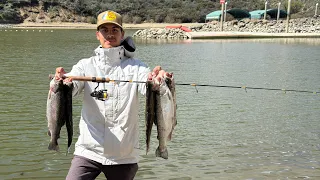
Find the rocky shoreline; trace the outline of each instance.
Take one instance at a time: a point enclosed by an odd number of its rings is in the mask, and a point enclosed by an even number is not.
[[[279,20],[278,22],[275,20],[256,20],[244,19],[242,20],[235,20],[229,21],[224,23],[224,31],[229,32],[248,32],[271,33],[285,33],[286,29],[286,20]],[[186,32],[178,28],[148,28],[150,29],[139,30],[135,33],[134,33],[133,37],[137,38],[150,39],[188,39],[189,37]],[[291,19],[289,22],[289,33],[320,33],[320,16],[316,16],[311,18]],[[220,32],[220,22],[216,21],[196,26],[188,27],[193,32]]]

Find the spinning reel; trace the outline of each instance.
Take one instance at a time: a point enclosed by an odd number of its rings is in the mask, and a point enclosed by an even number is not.
[[[108,97],[107,91],[106,89],[102,90],[97,90],[99,91],[95,90],[99,87],[99,81],[97,86],[92,93],[89,94],[93,97],[96,97],[94,98],[101,101],[105,101]]]

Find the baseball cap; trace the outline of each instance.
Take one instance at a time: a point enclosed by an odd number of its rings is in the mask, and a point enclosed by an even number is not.
[[[122,24],[122,16],[116,12],[108,10],[109,11],[105,11],[99,14],[97,20],[97,30],[99,26],[106,23],[111,23],[117,25],[122,29],[123,29]]]

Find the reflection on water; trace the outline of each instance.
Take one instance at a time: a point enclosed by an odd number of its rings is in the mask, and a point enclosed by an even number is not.
[[[178,122],[172,141],[168,143],[169,159],[165,160],[156,158],[154,152],[157,146],[155,127],[151,143],[151,149],[147,156],[145,152],[144,127],[144,98],[140,97],[141,102],[140,113],[141,120],[140,127],[140,163],[136,179],[199,179],[203,180],[222,179],[320,179],[320,126],[319,119],[320,113],[319,94],[315,94],[274,91],[203,87],[177,86]],[[53,73],[55,67],[62,66],[68,70],[82,58],[92,56],[94,48],[98,46],[94,30],[56,30],[52,32],[0,31],[0,68],[2,75],[0,79],[0,143],[0,179],[64,179],[71,162],[72,154],[65,156],[67,144],[65,127],[61,132],[62,136],[59,140],[62,149],[60,153],[51,152],[47,150],[49,138],[46,134],[45,106],[48,90],[48,74]],[[160,65],[169,71],[173,71],[177,83],[188,83],[230,85],[320,91],[319,39],[235,39],[171,41],[157,40],[136,40],[137,51],[136,56],[151,66]],[[77,97],[74,101],[73,107],[75,134],[73,142],[77,139],[82,97]],[[104,179],[103,174],[97,179]]]
[[[193,42],[189,39],[147,39],[135,38],[135,42],[141,44],[170,44],[185,43],[189,43]]]

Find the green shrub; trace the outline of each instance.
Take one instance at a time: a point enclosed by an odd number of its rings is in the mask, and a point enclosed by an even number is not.
[[[291,1],[290,12],[290,14],[295,14],[299,12],[300,12],[303,7],[303,3],[300,1]],[[286,11],[288,11],[288,3],[286,0],[284,4]]]
[[[1,19],[3,22],[10,23],[18,23],[22,21],[22,19],[19,12],[15,9],[11,3],[9,3],[4,5],[2,10],[0,11]]]
[[[158,11],[158,12],[150,16],[154,16],[154,21],[157,23],[163,23],[165,18],[167,15],[168,14],[164,11]]]
[[[96,18],[95,18],[91,16],[90,16],[88,17],[87,17],[86,21],[87,23],[96,24],[97,23],[96,20],[97,22]]]
[[[175,23],[176,21],[174,18],[168,15],[167,15],[164,20],[165,23]],[[181,22],[176,22],[179,23]]]
[[[59,16],[59,10],[57,6],[50,6],[48,9],[48,16],[51,18],[55,18],[53,17]]]
[[[142,18],[138,16],[134,16],[132,19],[133,23],[136,24],[141,24],[142,22]]]
[[[126,14],[122,16],[123,20],[123,23],[132,23],[132,17],[130,15]]]

